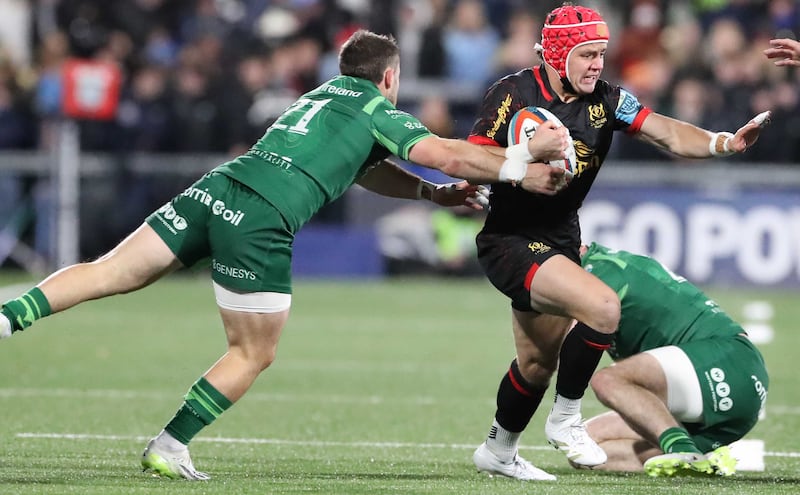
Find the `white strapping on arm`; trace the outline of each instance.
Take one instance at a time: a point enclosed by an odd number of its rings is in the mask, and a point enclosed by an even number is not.
[[[527,162],[509,159],[507,159],[502,165],[499,174],[499,182],[509,182],[514,183],[521,182],[527,174],[528,164]]]
[[[713,133],[709,142],[709,151],[711,156],[720,157],[728,156],[734,154],[735,152],[729,148],[729,141],[735,136],[729,132],[719,132],[717,133]]]
[[[515,144],[510,146],[505,149],[505,156],[507,159],[520,160],[518,161],[528,162],[533,161],[533,156],[529,151],[527,142]]]

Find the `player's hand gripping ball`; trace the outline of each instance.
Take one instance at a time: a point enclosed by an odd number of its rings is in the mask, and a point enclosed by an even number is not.
[[[560,120],[553,114],[549,111],[543,108],[534,106],[529,106],[518,111],[512,118],[509,124],[508,131],[508,146],[521,143],[526,143],[534,134],[539,125],[548,120],[554,122],[558,126],[563,126]],[[572,139],[568,133],[568,138],[569,144],[566,151],[566,159],[558,160],[552,160],[547,163],[551,166],[565,169],[565,178],[567,183],[572,179],[575,173],[577,165],[577,159]]]

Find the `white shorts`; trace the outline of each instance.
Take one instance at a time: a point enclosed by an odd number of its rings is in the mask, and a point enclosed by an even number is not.
[[[702,421],[703,415],[703,399],[699,381],[692,363],[686,354],[676,346],[667,346],[646,351],[645,352],[653,356],[659,363],[666,377],[667,385],[668,408],[676,419],[684,423],[698,423]]]
[[[278,313],[289,309],[291,305],[291,294],[272,292],[253,292],[245,293],[233,291],[225,288],[215,282],[212,282],[214,289],[217,304],[221,308],[234,311],[257,313]]]

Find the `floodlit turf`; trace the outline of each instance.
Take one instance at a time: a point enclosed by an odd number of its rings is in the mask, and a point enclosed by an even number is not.
[[[483,439],[492,420],[496,384],[513,356],[506,300],[483,280],[401,280],[389,282],[297,281],[292,313],[274,364],[245,398],[191,444],[196,467],[213,475],[210,482],[196,483],[153,478],[139,471],[139,457],[147,439],[159,431],[179,405],[186,390],[224,351],[224,338],[206,276],[173,276],[137,293],[89,303],[46,320],[0,344],[0,494],[263,494],[286,493],[360,494],[779,494],[800,493],[800,396],[794,364],[800,342],[798,293],[709,290],[737,320],[746,302],[757,298],[773,304],[775,340],[762,346],[772,378],[766,417],[748,437],[765,440],[765,472],[742,472],[729,479],[652,479],[642,474],[614,474],[571,470],[562,455],[547,446],[541,428],[548,404],[536,415],[524,438],[523,456],[559,477],[557,482],[523,482],[489,478],[473,471],[471,452]],[[585,415],[602,411],[590,392],[585,402]]]

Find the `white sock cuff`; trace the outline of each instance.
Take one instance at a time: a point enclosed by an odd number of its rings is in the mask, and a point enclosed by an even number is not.
[[[510,462],[517,453],[519,442],[522,432],[511,432],[500,426],[496,419],[493,421],[490,433],[487,439],[487,446],[501,461]]]
[[[0,339],[7,338],[12,335],[12,328],[11,323],[5,315],[0,314]]]
[[[581,415],[581,405],[582,399],[569,399],[557,394],[555,400],[552,410],[553,414],[566,416]]]
[[[187,446],[175,438],[168,432],[166,430],[162,430],[158,436],[157,441],[161,446],[173,452],[177,451],[181,451],[187,449]]]

